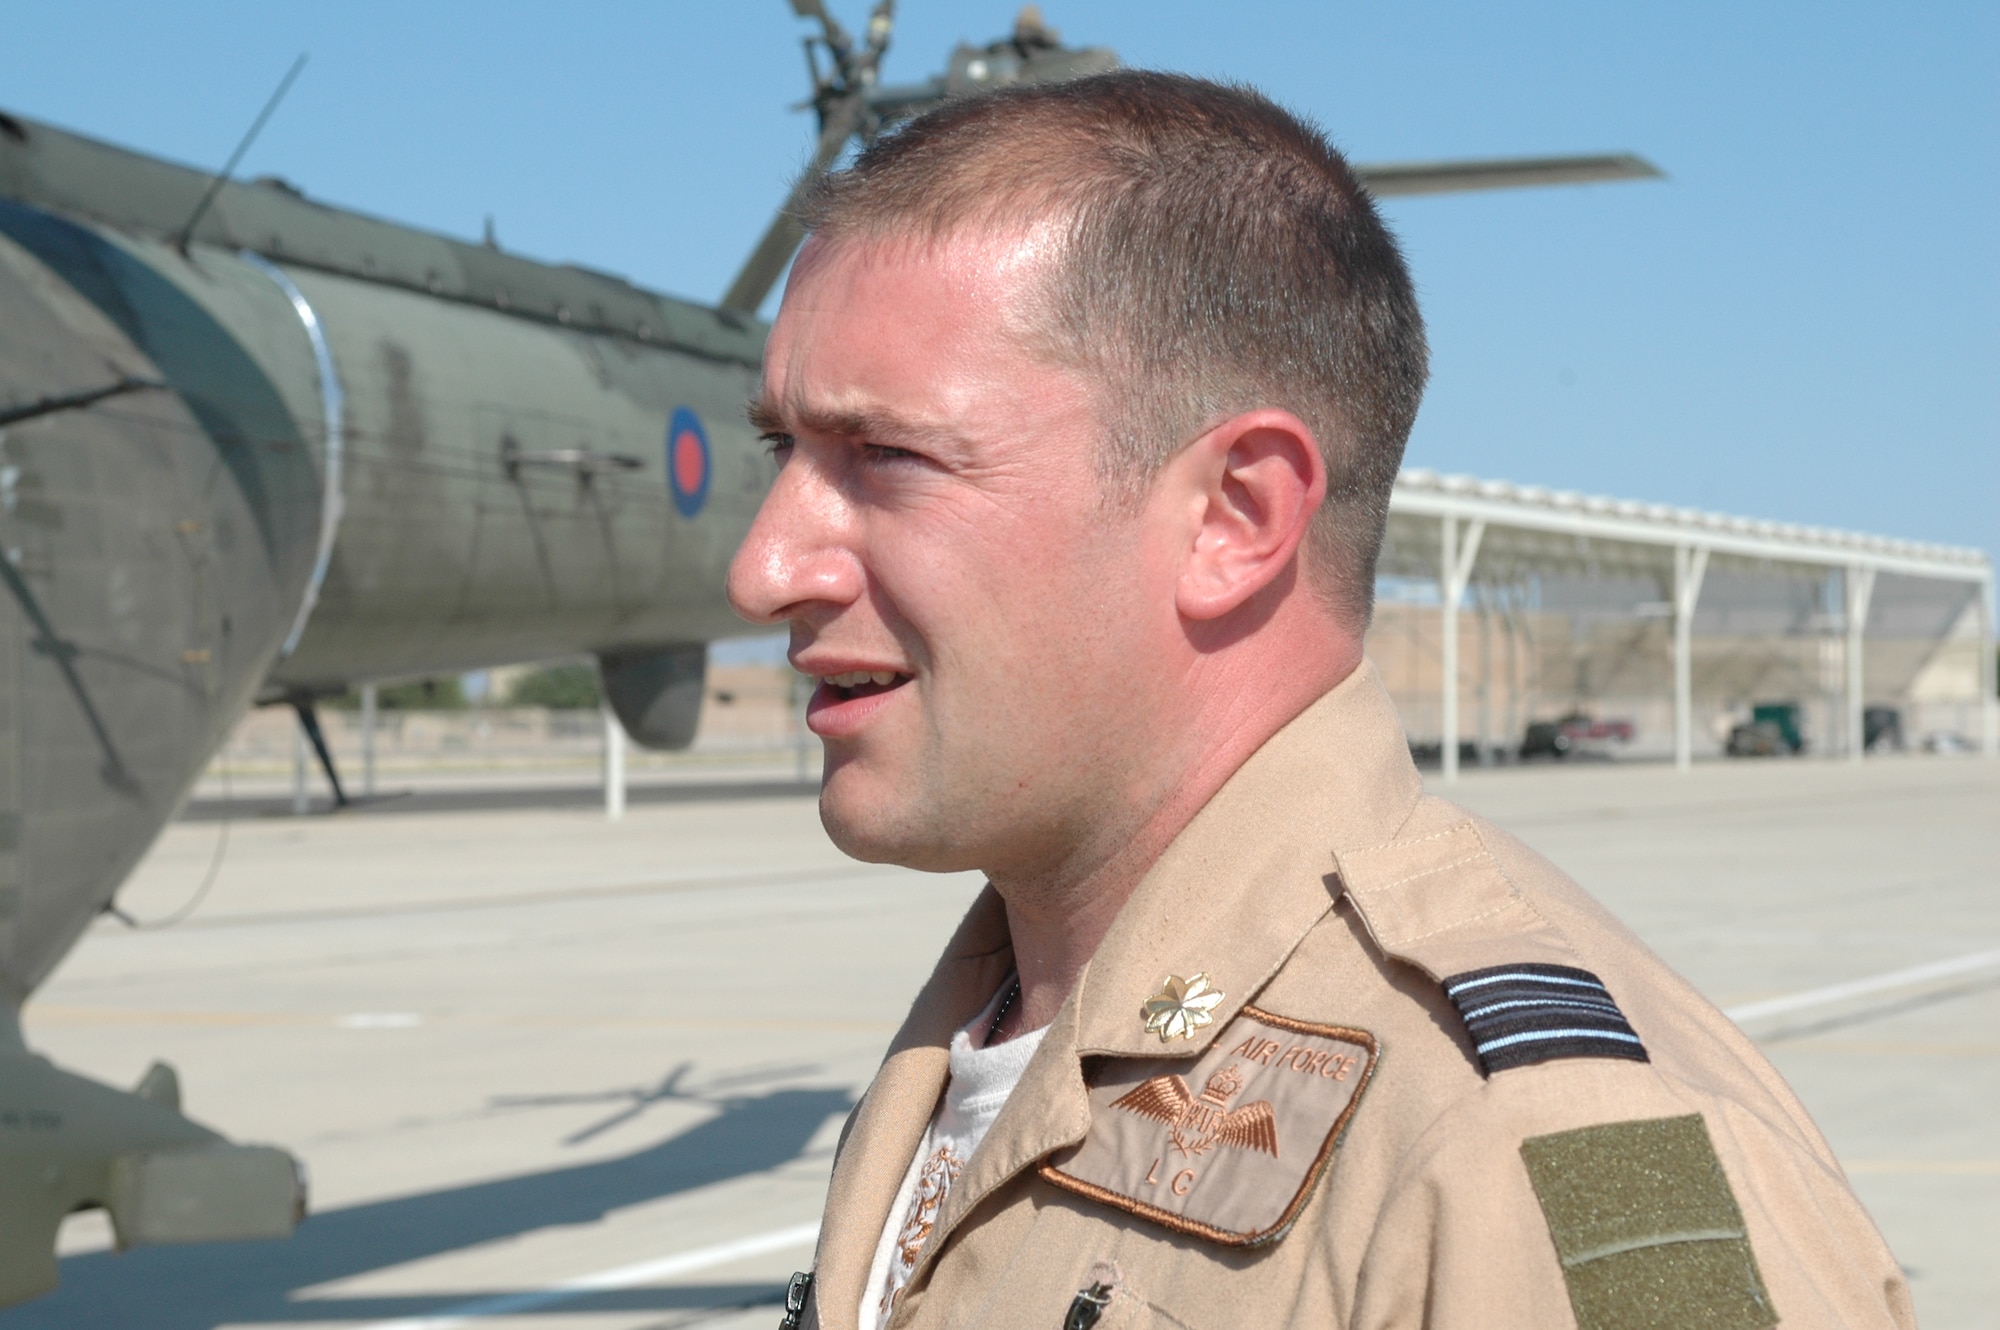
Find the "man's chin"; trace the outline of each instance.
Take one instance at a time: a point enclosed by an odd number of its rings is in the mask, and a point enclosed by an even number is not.
[[[967,861],[966,847],[943,831],[945,820],[904,791],[885,788],[851,768],[829,767],[823,783],[819,803],[822,824],[832,842],[846,855],[863,862],[892,864],[921,871],[940,872],[963,871],[977,866]]]

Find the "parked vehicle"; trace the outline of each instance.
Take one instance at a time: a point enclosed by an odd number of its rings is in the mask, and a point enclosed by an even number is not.
[[[1900,751],[1906,747],[1899,710],[1893,707],[1879,705],[1866,707],[1863,714],[1864,749],[1871,752],[1880,749]]]
[[[1754,704],[1750,720],[1733,728],[1725,748],[1730,756],[1787,756],[1802,753],[1806,747],[1802,721],[1802,708],[1796,701]]]
[[[1462,768],[1486,765],[1497,765],[1504,761],[1506,756],[1504,747],[1495,745],[1489,748],[1486,761],[1482,761],[1481,749],[1475,740],[1460,740],[1459,749],[1459,761]],[[1412,759],[1420,768],[1438,768],[1442,761],[1442,745],[1438,741],[1425,742],[1413,742],[1409,745]]]
[[[1629,743],[1636,732],[1631,721],[1623,719],[1599,719],[1578,710],[1556,720],[1531,722],[1526,728],[1518,755],[1524,760],[1544,757],[1561,759],[1580,751],[1605,751],[1609,745]]]

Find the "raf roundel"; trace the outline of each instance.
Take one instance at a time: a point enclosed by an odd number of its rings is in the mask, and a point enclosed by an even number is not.
[[[666,435],[666,467],[675,507],[683,517],[693,518],[702,510],[709,490],[712,467],[710,448],[705,431],[697,415],[689,408],[679,407],[673,412]]]

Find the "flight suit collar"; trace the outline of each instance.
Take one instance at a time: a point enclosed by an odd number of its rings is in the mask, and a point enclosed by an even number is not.
[[[1048,1030],[1009,1100],[953,1187],[909,1285],[920,1291],[928,1267],[963,1218],[1008,1180],[1088,1134],[1091,1112],[1083,1060],[1094,1055],[1195,1058],[1272,976],[1340,897],[1334,851],[1342,846],[1386,842],[1407,819],[1423,792],[1390,698],[1371,665],[1365,664],[1264,743],[1195,817],[1137,886]],[[935,976],[905,1031],[921,1020],[930,1046],[920,1093],[896,1092],[907,1104],[894,1133],[882,1129],[874,1190],[888,1195],[845,1196],[837,1189],[848,1160],[836,1172],[835,1210],[849,1210],[867,1235],[852,1298],[841,1283],[842,1310],[825,1324],[845,1324],[900,1179],[920,1140],[947,1073],[949,1039],[990,1000],[1012,959],[977,969],[955,955],[1005,939],[1004,907],[989,885],[938,971],[966,976],[942,987]],[[1145,1028],[1141,1008],[1169,975],[1184,978],[1204,972],[1225,996],[1208,1027],[1166,1045]],[[933,992],[953,995],[932,1014],[921,1015]]]
[[[1365,663],[1266,742],[1191,821],[1134,891],[1086,969],[1072,998],[1079,1010],[1077,1054],[1196,1058],[1249,999],[1263,987],[1340,896],[1335,850],[1391,839],[1423,795],[1394,706],[1372,665]],[[1204,1029],[1166,1043],[1145,1028],[1140,1009],[1172,976],[1184,979],[1202,972],[1224,997]]]
[[[983,1009],[1014,967],[1003,902],[989,885],[975,900],[915,1002],[875,1078],[849,1122],[833,1171],[815,1259],[814,1323],[823,1330],[843,1330],[854,1326],[869,1269],[900,1185],[930,1123],[949,1074],[949,1046],[953,1035]]]

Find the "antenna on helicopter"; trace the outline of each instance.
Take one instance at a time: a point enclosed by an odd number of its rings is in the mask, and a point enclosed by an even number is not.
[[[817,112],[821,132],[811,160],[720,303],[723,309],[754,316],[803,239],[805,230],[796,213],[808,188],[836,160],[850,138],[858,134],[865,144],[879,132],[882,120],[870,106],[869,95],[876,83],[881,59],[889,44],[893,21],[893,0],[879,0],[869,18],[863,43],[858,47],[825,7],[823,0],[790,0],[795,15],[820,22],[821,34],[804,39],[804,48],[814,91],[808,104]]]
[[[294,62],[221,170],[212,179],[197,205],[172,241],[174,247],[185,257],[194,230],[280,103],[307,62],[309,54],[302,52]]]

